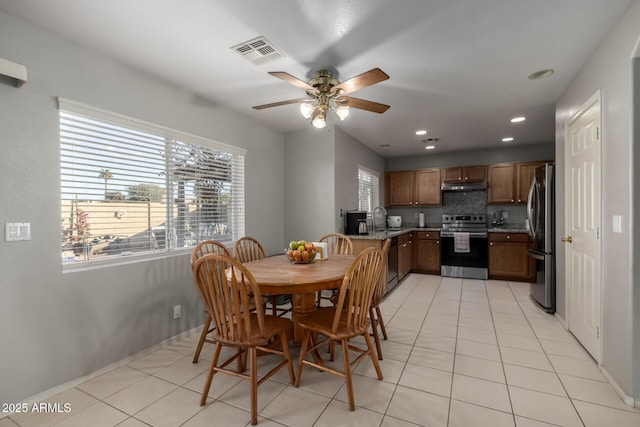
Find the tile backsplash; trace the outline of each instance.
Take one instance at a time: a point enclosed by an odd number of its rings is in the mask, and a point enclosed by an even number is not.
[[[487,194],[486,190],[474,190],[472,191],[444,191],[442,194],[442,206],[443,214],[453,215],[470,214],[486,214],[487,208]]]
[[[408,227],[418,227],[418,216],[421,211],[425,214],[425,223],[427,227],[440,227],[443,214],[451,215],[472,214],[485,214],[487,218],[487,224],[490,228],[494,212],[499,210],[506,213],[504,227],[521,228],[525,228],[526,206],[521,204],[497,205],[487,205],[486,198],[486,191],[482,190],[475,190],[463,192],[443,192],[442,206],[404,207],[392,207],[388,208],[388,215],[400,215],[403,219],[403,226]]]

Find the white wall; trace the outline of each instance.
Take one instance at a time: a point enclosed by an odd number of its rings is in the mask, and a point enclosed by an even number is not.
[[[602,331],[603,346],[602,365],[623,392],[640,399],[640,344],[640,324],[634,322],[634,316],[638,317],[638,277],[633,277],[632,265],[638,258],[633,256],[638,243],[632,240],[633,216],[632,200],[637,199],[639,191],[633,181],[633,133],[638,131],[638,123],[633,124],[632,95],[632,60],[640,38],[640,2],[634,2],[627,13],[604,43],[588,61],[558,101],[556,111],[557,213],[557,301],[560,313],[565,318],[565,254],[559,239],[564,235],[565,185],[564,170],[565,131],[568,121],[583,103],[599,89],[602,93],[602,237],[603,316]],[[612,233],[612,215],[621,215],[623,219],[623,233]]]
[[[301,131],[286,133],[285,138],[284,168],[285,184],[285,238],[281,243],[280,251],[292,240],[304,240],[311,241],[319,239],[324,234],[334,231],[333,216],[335,201],[334,186],[335,152],[334,127],[331,123],[324,129],[309,128]]]
[[[258,123],[124,65],[0,12],[0,56],[28,66],[29,82],[20,89],[0,83],[0,176],[1,186],[0,222],[31,222],[32,241],[0,243],[0,402],[17,402],[53,387],[83,376],[196,326],[202,322],[202,310],[192,281],[187,254],[157,260],[63,274],[60,259],[59,143],[58,114],[55,97],[61,96],[158,124],[247,149],[246,166],[246,231],[263,242],[268,250],[273,252],[282,245],[284,230],[284,136]],[[174,322],[171,307],[182,303],[182,318]]]
[[[344,217],[340,216],[340,211],[358,209],[359,192],[358,183],[358,167],[363,166],[380,174],[379,188],[380,194],[380,205],[384,206],[384,181],[385,159],[381,156],[340,129],[336,127],[335,138],[335,210],[333,214],[335,231],[344,232]]]
[[[423,168],[438,168],[479,165],[486,165],[505,162],[522,162],[531,161],[554,160],[555,154],[555,146],[553,142],[546,142],[544,143],[524,146],[512,145],[506,145],[502,148],[494,149],[447,152],[442,153],[434,152],[421,156],[399,157],[387,159],[386,166],[386,170],[391,171],[420,169]]]

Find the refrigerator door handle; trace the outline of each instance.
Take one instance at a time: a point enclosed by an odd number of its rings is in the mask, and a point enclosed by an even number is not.
[[[533,201],[535,186],[536,181],[534,176],[532,180],[528,195],[527,206],[527,215],[529,223],[529,233],[532,238],[536,238],[535,237],[536,230],[535,229],[537,224],[534,222],[533,205]]]
[[[544,261],[545,257],[544,258],[544,254],[540,254],[540,253],[529,250],[528,253],[529,256],[535,259]]]

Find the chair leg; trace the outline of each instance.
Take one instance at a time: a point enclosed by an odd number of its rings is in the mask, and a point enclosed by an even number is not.
[[[207,313],[207,314],[204,325],[196,350],[192,363],[197,363],[207,335],[211,324],[212,320],[211,316]]]
[[[381,328],[383,335],[384,340],[387,340],[387,334],[385,326],[380,307],[378,305],[375,309],[377,314],[377,318]]]
[[[377,327],[378,321],[375,316],[374,313],[374,309],[371,307],[369,310],[369,314],[373,331],[373,335],[375,343],[377,354],[379,360],[383,360],[381,347],[380,340]]]
[[[252,347],[249,349],[249,353],[251,392],[251,424],[255,426],[257,423],[257,390],[258,386],[257,381],[257,351],[256,347]]]
[[[349,359],[349,355],[348,340],[341,340],[341,344],[343,356],[343,360],[345,380],[347,391],[349,407],[349,411],[354,411],[355,407],[353,389],[352,379],[351,372],[351,367]]]
[[[369,335],[368,331],[365,331],[363,335],[367,344],[369,354],[377,374],[378,379],[381,380],[383,379],[383,375],[381,370],[377,359],[374,354],[370,335]]]
[[[300,383],[303,364],[303,361],[305,357],[308,344],[310,337],[310,330],[306,329],[305,328],[301,344],[299,359],[296,373],[294,386],[299,388]]]
[[[288,341],[287,336],[285,332],[281,332],[280,334],[281,343],[283,352],[288,363],[288,369],[290,378],[290,382],[293,386],[295,383],[295,378],[292,361],[288,345]]]
[[[213,359],[212,360],[207,378],[202,393],[200,402],[200,406],[204,406],[206,402],[208,393],[210,389],[213,377],[216,371],[215,371],[219,358],[221,352],[222,344],[216,342],[216,346]]]

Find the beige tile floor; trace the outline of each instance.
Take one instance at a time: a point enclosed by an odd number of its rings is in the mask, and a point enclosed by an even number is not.
[[[300,389],[289,385],[286,370],[282,370],[258,388],[259,426],[379,426],[383,427],[442,426],[454,427],[501,426],[535,427],[548,426],[640,426],[640,411],[626,406],[600,372],[594,362],[572,336],[564,330],[554,317],[539,310],[529,298],[527,283],[467,280],[412,274],[383,301],[382,308],[388,327],[389,340],[383,342],[383,381],[378,381],[369,359],[357,367],[353,378],[357,408],[353,413],[348,411],[344,380],[309,368],[303,371]],[[48,402],[71,403],[71,413],[14,415],[0,419],[0,427],[55,426],[102,427],[244,426],[249,424],[248,382],[220,374],[215,377],[206,406],[200,407],[198,402],[213,347],[207,344],[199,363],[190,363],[198,336],[194,335],[51,397]],[[259,362],[263,369],[273,361],[266,357]]]

